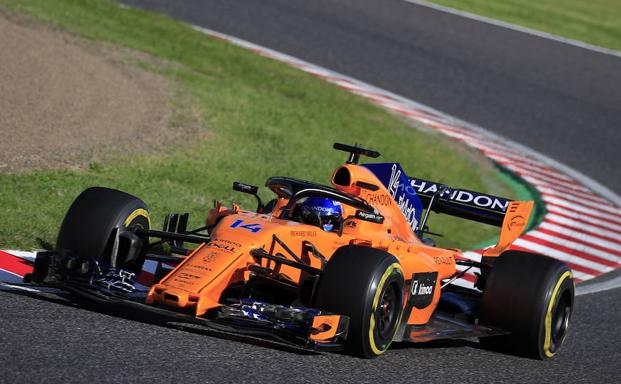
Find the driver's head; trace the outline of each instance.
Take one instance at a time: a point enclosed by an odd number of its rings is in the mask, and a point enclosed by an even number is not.
[[[326,231],[332,231],[340,226],[342,219],[342,208],[340,203],[329,198],[317,197],[309,197],[299,204],[297,209],[299,213],[302,222],[306,224],[314,225],[319,227]]]

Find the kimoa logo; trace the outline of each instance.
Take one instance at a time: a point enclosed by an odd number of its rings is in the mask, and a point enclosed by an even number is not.
[[[432,295],[434,286],[432,285],[425,285],[425,283],[420,283],[420,285],[418,280],[416,280],[412,282],[411,293],[413,295]]]

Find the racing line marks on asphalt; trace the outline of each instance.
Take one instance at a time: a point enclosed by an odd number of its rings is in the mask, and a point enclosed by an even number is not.
[[[576,283],[595,277],[619,267],[621,260],[618,249],[621,244],[621,198],[603,186],[582,174],[526,147],[479,127],[460,120],[421,104],[349,77],[234,37],[200,27],[193,27],[213,38],[221,39],[250,50],[262,56],[283,62],[321,78],[404,117],[415,123],[423,123],[429,128],[475,149],[523,179],[536,189],[541,196],[547,211],[541,223],[518,239],[512,249],[542,253],[563,260],[573,269]],[[470,269],[465,277],[455,282],[462,286],[473,287],[476,269]],[[621,279],[599,286],[600,291],[621,286]],[[482,250],[466,252],[466,256],[475,260],[480,260]],[[17,251],[10,251],[13,255],[32,259],[33,253]],[[145,276],[153,274],[155,267],[145,262]],[[3,252],[0,250],[0,271],[5,270]],[[594,292],[592,287],[587,293]]]

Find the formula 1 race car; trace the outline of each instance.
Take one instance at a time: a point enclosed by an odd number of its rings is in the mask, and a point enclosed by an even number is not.
[[[574,297],[574,283],[570,269],[557,259],[508,249],[526,227],[534,203],[515,201],[408,177],[398,163],[358,164],[361,156],[376,158],[379,152],[337,143],[333,147],[349,153],[346,163],[333,170],[330,187],[290,177],[270,177],[265,184],[276,196],[267,205],[262,203],[256,186],[235,182],[232,189],[255,196],[259,204],[255,211],[242,210],[236,203],[227,208],[217,201],[207,215],[204,227],[187,230],[188,214],[167,214],[163,230],[152,230],[147,206],[140,199],[120,191],[98,187],[86,189],[74,200],[61,225],[55,251],[38,253],[33,272],[25,277],[27,283],[58,287],[100,305],[114,304],[236,333],[266,336],[293,346],[317,350],[346,350],[361,357],[375,357],[385,352],[393,341],[424,342],[437,339],[478,337],[485,347],[540,359],[552,358],[564,340],[572,312]],[[430,238],[427,223],[431,211],[502,227],[497,245],[485,250],[480,261],[467,258],[460,250],[438,248]],[[147,261],[158,265],[152,276],[147,294],[136,294],[137,278]],[[478,269],[474,288],[465,288],[454,283],[470,269]]]

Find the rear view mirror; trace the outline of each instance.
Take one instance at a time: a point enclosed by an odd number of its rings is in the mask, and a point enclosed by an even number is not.
[[[258,187],[256,186],[235,181],[233,184],[233,190],[240,192],[249,194],[255,196],[258,204],[257,209],[257,213],[263,213],[264,208],[264,204],[263,204],[261,199],[258,195]]]

